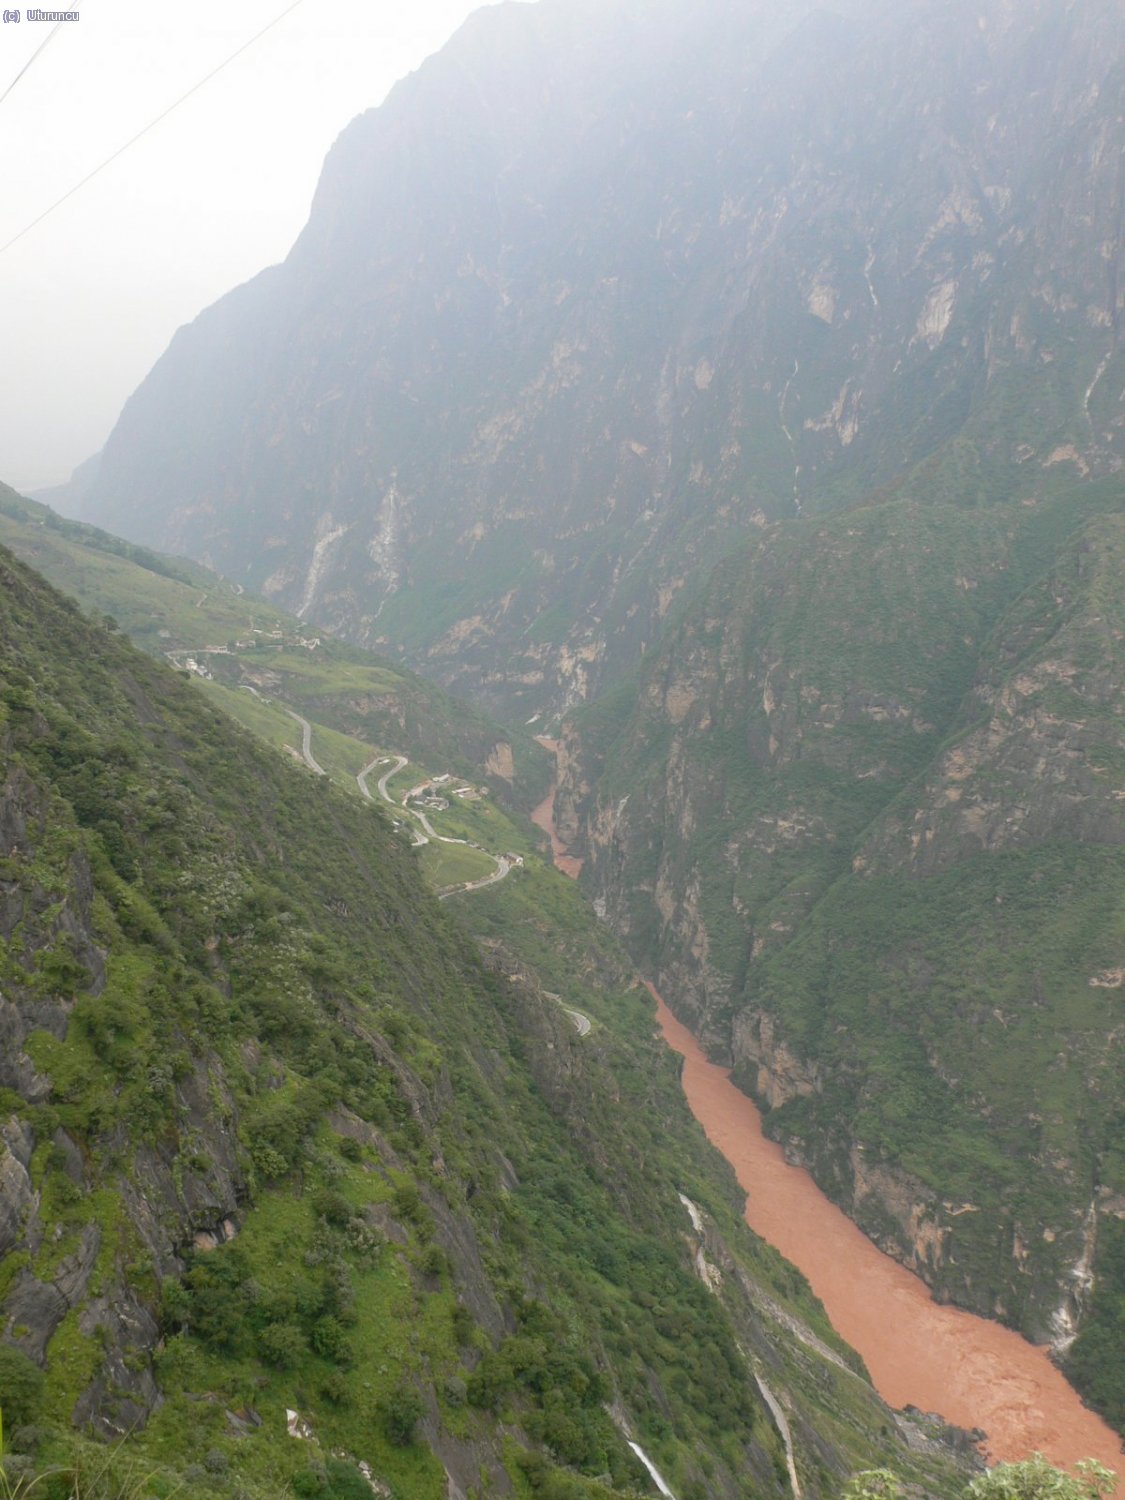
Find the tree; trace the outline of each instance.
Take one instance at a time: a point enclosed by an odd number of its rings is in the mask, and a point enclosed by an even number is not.
[[[277,1368],[286,1369],[299,1365],[308,1353],[308,1344],[302,1331],[293,1322],[278,1321],[269,1324],[261,1330],[257,1337],[258,1350],[264,1360]]]

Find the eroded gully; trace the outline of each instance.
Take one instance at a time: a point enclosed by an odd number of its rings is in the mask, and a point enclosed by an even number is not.
[[[763,1136],[759,1110],[730,1080],[728,1070],[710,1062],[690,1032],[675,1017],[650,983],[664,1040],[683,1057],[682,1085],[689,1105],[708,1137],[733,1168],[747,1197],[745,1218],[751,1228],[803,1271],[838,1331],[863,1357],[877,1390],[890,1405],[937,1412],[954,1425],[986,1431],[985,1451],[992,1462],[1017,1460],[1038,1451],[1060,1466],[1091,1456],[1120,1473],[1125,1469],[1121,1444],[1114,1432],[1083,1404],[1043,1350],[998,1324],[934,1301],[925,1283],[881,1251],[822,1193],[808,1173],[787,1163],[780,1147]],[[576,878],[583,862],[568,855],[553,826],[553,789],[532,817],[549,835],[556,866]],[[1118,1485],[1117,1500],[1125,1500],[1125,1485]]]

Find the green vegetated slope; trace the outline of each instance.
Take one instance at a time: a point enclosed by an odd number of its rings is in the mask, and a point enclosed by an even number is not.
[[[509,982],[530,984],[552,1010],[590,1026],[580,1046],[596,1055],[606,1088],[587,1091],[575,1077],[539,1067],[536,1078],[583,1155],[614,1181],[618,1192],[632,1199],[658,1163],[675,1161],[676,1202],[670,1227],[689,1238],[695,1274],[722,1303],[733,1322],[739,1367],[753,1369],[763,1388],[785,1393],[796,1467],[803,1488],[836,1493],[839,1455],[853,1465],[873,1435],[871,1395],[856,1355],[841,1341],[800,1273],[744,1227],[741,1196],[724,1168],[716,1178],[713,1153],[695,1125],[680,1137],[684,1105],[677,1074],[655,1029],[650,996],[634,975],[630,961],[604,925],[591,922],[589,905],[577,887],[542,860],[531,855],[517,879],[454,900],[454,910]],[[580,1197],[567,1195],[542,1226],[543,1232],[575,1246],[611,1280],[635,1285],[641,1267],[621,1260],[626,1248],[607,1239],[601,1224]],[[945,1480],[933,1467],[940,1428],[914,1414],[905,1424],[917,1463],[913,1480],[927,1490]],[[711,1365],[685,1366],[691,1398],[731,1378],[732,1369],[715,1348]],[[676,1343],[678,1318],[666,1300],[653,1304],[643,1289],[639,1298],[655,1314],[654,1337],[668,1350]],[[897,1447],[904,1418],[879,1422],[880,1441]],[[606,1147],[629,1120],[629,1146],[617,1157]],[[673,1480],[677,1495],[693,1489],[683,1470]],[[745,1477],[749,1494],[762,1488],[759,1474]],[[703,1230],[692,1233],[692,1212],[702,1220]],[[531,1057],[533,1069],[546,1054]]]
[[[1125,701],[1125,524],[1120,483],[1112,481],[1043,507],[995,507],[979,512],[897,505],[860,509],[818,526],[781,526],[716,571],[707,590],[622,702],[576,715],[564,737],[562,810],[583,840],[589,889],[699,1032],[735,1064],[737,1080],[767,1108],[767,1129],[790,1145],[865,1229],[947,1296],[1053,1343],[1089,1395],[1120,1422],[1120,1272],[1114,1247],[1125,1209],[1121,1132],[1125,1102]]]
[[[303,760],[303,716],[311,725],[310,751],[317,765],[353,795],[362,796],[356,777],[384,754],[406,748],[416,756],[394,780],[395,799],[432,775],[469,781],[480,795],[432,815],[437,832],[447,839],[466,839],[478,848],[432,840],[422,858],[423,873],[437,890],[484,878],[497,868],[488,851],[539,847],[514,807],[536,802],[547,789],[550,760],[527,733],[501,728],[434,686],[366,652],[338,643],[186,560],[162,557],[94,528],[59,517],[49,509],[0,486],[0,539],[97,617],[110,616],[139,645],[179,667],[209,699],[258,737],[297,761]],[[375,785],[386,758],[368,781],[368,796],[380,804]],[[398,823],[412,826],[409,814],[399,814]],[[487,794],[494,790],[508,810]]]
[[[160,556],[86,524],[70,521],[0,484],[0,541],[93,613],[111,616],[140,647],[189,669],[223,706],[256,732],[277,744],[300,748],[300,731],[284,710],[291,707],[329,734],[317,740],[326,750],[325,769],[348,781],[363,767],[368,746],[415,755],[464,775],[484,775],[497,793],[528,807],[545,794],[550,776],[548,759],[527,733],[503,728],[419,677],[376,656],[333,639],[190,561]]]
[[[650,1488],[622,1436],[626,1424],[687,1498],[785,1491],[785,1457],[752,1371],[789,1402],[808,1493],[831,1494],[842,1473],[878,1460],[901,1466],[934,1494],[954,1484],[955,1465],[939,1443],[908,1453],[893,1418],[833,1336],[800,1278],[741,1228],[735,1187],[688,1118],[668,1055],[651,1042],[651,1014],[611,953],[572,966],[599,1025],[585,1039],[505,938],[521,910],[495,918],[487,961],[420,883],[413,853],[380,816],[243,733],[178,675],[81,613],[7,552],[0,555],[0,1368],[10,1474],[74,1454],[73,1428],[130,1440],[110,1461],[115,1471],[138,1464],[154,1493],[355,1496],[375,1490],[399,1498],[509,1492],[580,1497]],[[548,983],[561,987],[566,944],[589,928],[577,895],[540,864],[519,897],[558,915],[531,923]],[[699,1281],[695,1256],[704,1253],[723,1279],[719,1294]],[[680,1191],[700,1204],[707,1229],[695,1241]]]

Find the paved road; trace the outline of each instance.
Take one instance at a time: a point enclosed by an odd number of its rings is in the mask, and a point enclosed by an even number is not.
[[[388,788],[389,779],[408,764],[407,757],[400,756],[396,757],[383,757],[373,762],[372,766],[392,760],[393,762],[388,771],[379,779],[378,786],[379,793],[384,799],[393,804]],[[365,778],[369,771],[365,770],[362,774]]]
[[[590,1020],[584,1013],[566,1006],[559,995],[544,991],[545,997],[559,1003],[566,1014],[574,1024],[581,1038],[589,1035],[593,1025]]]
[[[509,861],[503,856],[488,855],[497,862],[497,869],[487,876],[476,881],[465,884],[440,892],[438,898],[443,900],[455,895],[475,891],[497,883],[508,875],[512,867]]]
[[[287,714],[302,726],[302,756],[307,766],[315,773],[322,776],[328,774],[319,764],[312,755],[311,744],[312,729],[310,723],[303,717],[287,707]]]
[[[377,767],[391,761],[390,767],[377,782],[378,790],[382,798],[398,810],[410,811],[407,809],[399,809],[390,794],[388,788],[389,779],[405,766],[408,762],[406,757],[396,757],[380,756],[372,760],[356,777],[357,784],[362,794],[368,801],[375,802],[367,784],[367,779],[371,772]],[[419,847],[428,843],[429,839],[424,834],[415,832],[413,847]]]
[[[413,844],[416,848],[431,841],[480,848],[466,839],[449,837],[438,834],[425,813],[398,803],[389,792],[388,781],[409,763],[405,756],[384,756],[375,758],[356,776],[357,783],[363,795],[370,801],[374,801],[367,784],[367,778],[376,767],[390,762],[389,767],[378,780],[377,785],[381,797],[399,812],[406,812],[420,823],[424,833],[416,833]],[[496,883],[505,878],[513,867],[505,857],[488,854],[488,851],[480,850],[494,860],[497,868],[486,877],[439,892],[438,899],[447,899],[453,895],[475,891]]]

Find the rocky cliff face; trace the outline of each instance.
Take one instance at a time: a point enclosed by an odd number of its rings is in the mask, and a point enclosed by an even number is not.
[[[647,667],[627,718],[606,716],[598,705],[567,725],[558,800],[571,822],[587,821],[580,849],[590,856],[599,894],[616,923],[677,969],[663,972],[674,993],[702,997],[699,1019],[729,1010],[730,983],[742,984],[747,964],[786,939],[848,858],[848,840],[927,762],[971,680],[974,660],[1011,580],[1012,523],[1006,512],[949,516],[926,508],[889,506],[858,511],[822,527],[775,526],[717,571],[710,588]]]
[[[1120,622],[1113,607],[1122,563],[1119,528],[1115,517],[1092,526],[1002,620],[958,719],[963,727],[936,761],[914,795],[879,823],[856,855],[856,868],[870,875],[908,868],[914,875],[936,874],[970,853],[1032,848],[1051,841],[1116,846],[1125,843],[1125,813],[1120,760],[1120,726],[1125,714],[1125,684],[1121,679]]]
[[[92,1157],[89,1122],[62,1124],[57,1087],[47,1057],[62,1050],[81,994],[96,1002],[107,990],[108,933],[95,920],[95,880],[78,832],[60,825],[58,801],[16,763],[10,723],[0,730],[0,761],[8,770],[0,791],[0,1084],[9,1114],[0,1125],[0,1328],[7,1339],[39,1365],[67,1318],[81,1339],[99,1338],[104,1357],[89,1369],[89,1383],[76,1393],[75,1420],[105,1435],[122,1435],[147,1419],[161,1399],[150,1361],[160,1333],[152,1301],[127,1273],[122,1251],[128,1237],[157,1277],[177,1271],[185,1246],[237,1218],[246,1189],[231,1101],[217,1054],[206,1051],[190,1067],[149,1077],[152,1091],[167,1090],[173,1111],[192,1140],[194,1169],[186,1170],[173,1137],[133,1150],[124,1125],[108,1126],[99,1148],[129,1155],[130,1172],[110,1188]],[[97,1194],[100,1213],[78,1225],[72,1207],[84,1196]],[[106,1005],[119,1004],[115,984]],[[89,1025],[89,1008],[75,1025]]]
[[[1092,519],[1061,545],[1051,518],[1013,507],[976,515],[896,507],[857,511],[815,528],[780,526],[723,566],[644,672],[628,714],[612,720],[594,708],[571,718],[559,801],[578,826],[589,891],[692,1023],[767,1111],[766,1124],[876,1240],[920,1272],[940,1292],[1065,1349],[1088,1312],[1099,1216],[1112,1222],[1121,1187],[1112,1141],[1121,1112],[1118,906],[1123,856],[1122,525],[1118,512]],[[1047,545],[1056,562],[1029,587]],[[1119,512],[1120,492],[1111,485],[1101,500]]]
[[[494,709],[525,718],[586,700],[637,662],[694,576],[764,521],[846,503],[886,486],[957,504],[1035,496],[1119,465],[1125,428],[1119,397],[1122,21],[1115,0],[955,3],[849,0],[836,6],[548,1],[483,12],[381,108],[353,122],[330,153],[308,227],[288,258],[184,328],[122,414],[84,505],[114,530],[209,561],[304,616],[397,652]]]

